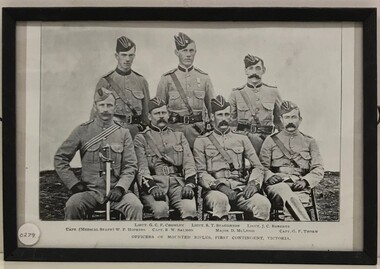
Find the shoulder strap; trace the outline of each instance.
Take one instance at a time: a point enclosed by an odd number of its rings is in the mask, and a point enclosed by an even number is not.
[[[190,105],[187,98],[186,94],[183,88],[174,72],[170,74],[170,75],[180,95],[188,110],[191,116],[192,115],[194,114],[193,110]]]
[[[108,83],[109,83],[116,93],[126,105],[130,108],[131,112],[135,115],[137,115],[137,111],[136,110],[125,95],[122,90],[110,76],[106,76],[105,78]]]
[[[169,165],[174,165],[174,161],[165,154],[163,156],[159,150],[149,131],[143,133],[143,135],[148,145],[158,157],[159,158],[165,163]]]
[[[113,133],[120,128],[121,128],[121,126],[116,124],[112,124],[111,126],[104,130],[100,133],[88,141],[81,147],[81,151],[84,153],[92,146],[96,144]]]
[[[248,94],[244,88],[240,90],[241,96],[242,94],[243,99],[250,110],[251,113],[254,118],[256,117],[256,112],[253,107],[250,101],[250,99],[248,95]]]
[[[216,138],[213,133],[207,137],[209,138],[209,139],[212,143],[217,149],[221,154],[222,156],[229,165],[230,170],[239,170],[237,169],[236,169],[230,156],[224,149],[221,145]]]
[[[292,154],[285,146],[276,135],[272,135],[271,137],[280,150],[285,156],[285,157],[289,159],[294,166],[294,167],[298,168],[300,167],[296,161],[292,158]]]
[[[148,145],[153,151],[160,159],[164,157],[162,155],[161,153],[156,145],[155,141],[154,141],[149,132],[148,130],[147,132],[143,133],[143,135],[146,140]]]

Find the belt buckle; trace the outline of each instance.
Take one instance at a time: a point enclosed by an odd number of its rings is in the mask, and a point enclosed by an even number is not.
[[[190,116],[183,116],[183,123],[185,124],[189,124],[190,122]]]
[[[224,171],[225,177],[226,178],[230,178],[231,176],[231,171],[230,170],[226,170]]]
[[[126,116],[126,123],[128,124],[132,124],[132,116]]]
[[[251,125],[251,129],[250,127],[251,131],[251,133],[256,133],[258,129],[256,125]]]
[[[164,175],[169,175],[170,174],[169,167],[167,166],[163,166],[162,169]]]

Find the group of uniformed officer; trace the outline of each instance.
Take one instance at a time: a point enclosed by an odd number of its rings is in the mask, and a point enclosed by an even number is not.
[[[65,220],[84,219],[88,212],[109,201],[112,208],[123,213],[127,220],[142,220],[144,210],[151,213],[154,219],[169,219],[169,208],[175,209],[183,220],[197,220],[196,196],[198,185],[202,187],[203,208],[212,212],[211,220],[226,220],[231,209],[238,209],[247,213],[246,219],[259,220],[269,220],[271,207],[275,205],[282,207],[288,219],[306,221],[310,219],[302,203],[304,199],[323,177],[324,171],[318,147],[314,139],[298,130],[302,118],[299,108],[291,101],[282,101],[276,87],[268,86],[261,81],[266,70],[263,60],[255,56],[247,55],[244,60],[248,82],[243,86],[233,89],[228,102],[221,95],[216,96],[209,75],[193,65],[196,52],[196,43],[183,32],[174,37],[176,48],[175,53],[179,60],[178,67],[163,74],[158,85],[156,97],[150,100],[148,84],[145,78],[131,69],[136,51],[136,43],[124,36],[118,38],[116,48],[117,68],[101,78],[96,87],[91,115],[91,120],[77,127],[56,152],[54,160],[55,169],[64,183],[73,193],[65,206]],[[70,162],[79,149],[82,163],[81,180],[71,171]],[[111,190],[106,194],[104,173],[107,160],[112,162]],[[139,195],[132,192],[134,181],[138,183]]]

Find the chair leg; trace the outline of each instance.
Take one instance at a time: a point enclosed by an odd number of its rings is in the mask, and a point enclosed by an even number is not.
[[[314,189],[311,189],[310,196],[311,194],[312,204],[312,205],[314,212],[315,221],[319,221],[319,216],[317,208],[316,198],[314,193]]]

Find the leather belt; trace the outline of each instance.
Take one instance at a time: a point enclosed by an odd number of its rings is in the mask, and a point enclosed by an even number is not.
[[[304,176],[309,173],[309,169],[300,168],[287,166],[288,167],[271,167],[270,170],[275,173],[282,173],[291,175],[295,175]]]
[[[238,131],[247,131],[251,133],[270,134],[271,134],[275,131],[275,127],[271,125],[265,126],[267,125],[260,125],[245,123],[238,123],[237,128]]]
[[[174,124],[172,123],[177,123],[192,124],[198,122],[203,122],[203,119],[202,114],[195,115],[191,115],[181,116],[175,113],[172,113],[169,118],[169,123]]]
[[[137,116],[131,115],[128,116],[124,115],[116,115],[115,113],[115,116],[119,118],[121,122],[128,124],[138,124],[142,123],[142,115],[135,115]],[[117,119],[116,121],[118,121]]]
[[[242,174],[241,172],[236,170],[232,171],[231,171],[227,169],[223,170],[220,170],[216,172],[210,174],[215,178],[217,179],[220,178],[224,178],[236,180],[241,182],[246,183],[247,180],[243,178]]]
[[[175,174],[179,173],[177,168],[173,166],[159,166],[154,169],[155,174],[158,175],[168,175]]]

